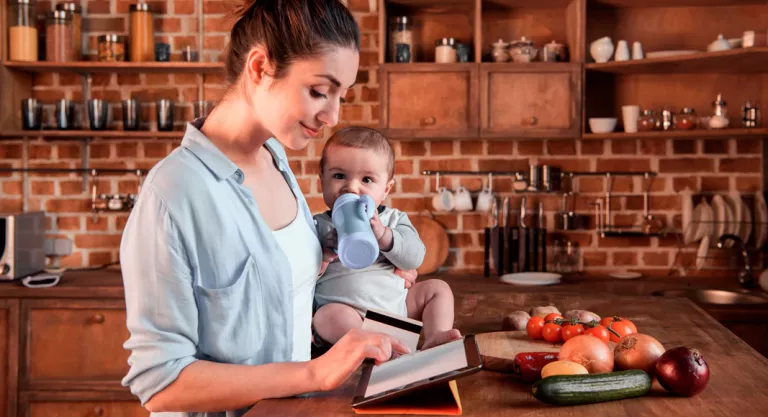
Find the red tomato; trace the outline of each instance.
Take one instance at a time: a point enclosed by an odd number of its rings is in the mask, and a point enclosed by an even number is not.
[[[573,325],[567,325],[563,327],[562,332],[562,340],[567,341],[573,337],[584,333],[584,326],[580,324]]]
[[[609,331],[611,341],[618,343],[621,338],[627,335],[637,333],[637,328],[630,320],[614,316],[615,317],[607,317],[602,319],[600,323],[608,329],[618,333],[618,336],[612,332]]]
[[[609,332],[605,327],[601,325],[594,326],[596,327],[589,328],[584,331],[584,334],[594,336],[598,338],[607,344],[610,339],[611,334]]]
[[[553,322],[555,319],[560,318],[558,319],[563,319],[563,316],[559,314],[555,313],[550,313],[546,315],[544,319],[545,322]]]
[[[546,323],[543,328],[542,332],[542,336],[547,342],[554,343],[563,342],[562,335],[562,326],[552,323]]]
[[[542,332],[544,325],[544,318],[536,316],[529,319],[529,320],[526,326],[526,329],[528,336],[535,340],[539,340],[542,339]]]

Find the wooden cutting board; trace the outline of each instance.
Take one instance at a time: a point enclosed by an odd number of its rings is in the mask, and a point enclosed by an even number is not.
[[[512,373],[514,370],[513,364],[514,358],[518,353],[529,352],[559,352],[560,348],[563,344],[554,344],[540,340],[531,340],[526,331],[507,331],[505,332],[496,332],[476,334],[476,339],[480,353],[483,358],[484,369],[499,372],[507,372]]]
[[[421,265],[417,270],[419,275],[423,275],[432,273],[438,270],[438,268],[444,264],[448,256],[449,242],[447,233],[441,224],[427,216],[414,216],[410,218],[411,223],[416,229],[420,238],[426,247],[426,251],[424,259]]]

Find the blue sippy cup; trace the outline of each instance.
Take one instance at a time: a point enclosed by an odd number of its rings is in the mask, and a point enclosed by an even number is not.
[[[375,262],[379,254],[379,247],[370,225],[370,220],[374,215],[377,208],[373,199],[368,195],[357,195],[350,192],[339,197],[334,204],[332,211],[332,221],[337,232],[338,240],[338,247],[337,251],[340,261],[345,267],[353,269],[361,269],[369,266]]]

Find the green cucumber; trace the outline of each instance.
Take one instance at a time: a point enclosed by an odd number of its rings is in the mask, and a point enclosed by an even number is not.
[[[624,399],[645,395],[650,391],[652,383],[650,376],[642,370],[630,370],[617,372],[585,375],[555,375],[537,381],[532,388],[533,396],[543,402],[554,405],[573,405],[594,403]]]

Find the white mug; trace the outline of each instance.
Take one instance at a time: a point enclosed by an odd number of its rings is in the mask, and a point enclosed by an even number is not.
[[[453,193],[445,187],[441,187],[435,196],[433,196],[432,202],[433,206],[436,211],[452,211],[455,206],[455,199]]]
[[[640,107],[637,105],[626,105],[622,107],[622,113],[624,129],[625,133],[636,133],[638,130],[638,121],[640,114]]]
[[[459,212],[471,211],[473,209],[473,205],[471,195],[469,191],[463,186],[459,186],[454,192],[455,210]]]
[[[628,45],[626,40],[619,40],[616,48],[614,60],[618,62],[619,61],[626,61],[630,59],[630,53]]]
[[[479,193],[475,207],[475,210],[479,212],[489,212],[491,209],[493,201],[495,197],[491,189],[486,187]]]

